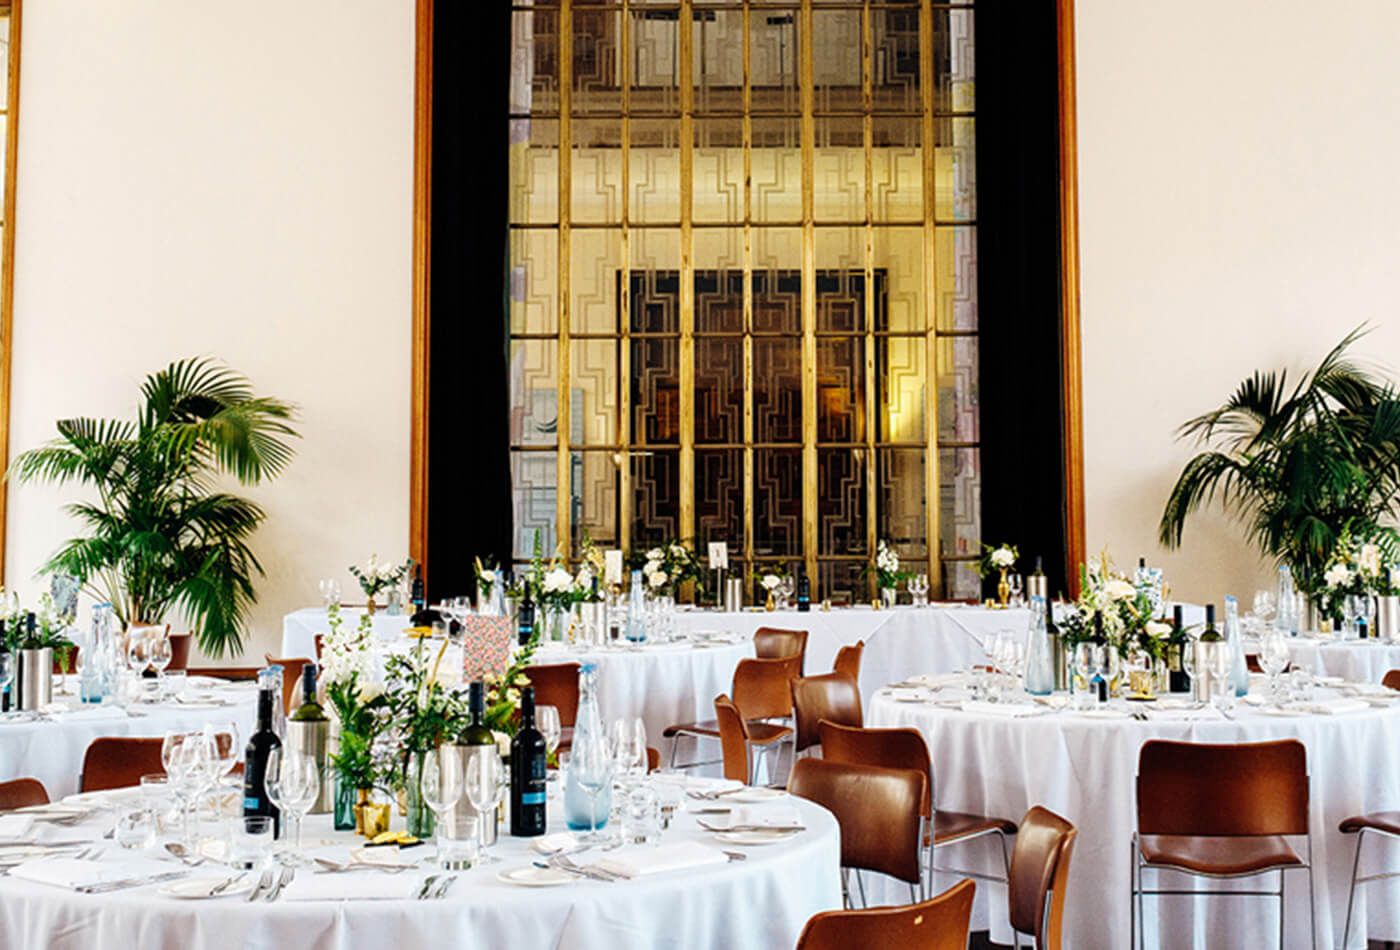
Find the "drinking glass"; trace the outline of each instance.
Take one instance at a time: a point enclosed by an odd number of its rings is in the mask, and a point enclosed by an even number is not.
[[[291,842],[283,857],[283,863],[291,865],[304,865],[310,861],[300,853],[302,819],[315,802],[320,790],[321,779],[319,766],[313,756],[288,752],[282,748],[274,748],[269,754],[265,776],[265,782],[268,798],[288,817],[291,827]]]
[[[1090,708],[1096,700],[1093,690],[1092,682],[1097,663],[1099,649],[1097,645],[1087,641],[1076,644],[1073,657],[1075,671],[1084,685],[1081,691],[1078,686],[1076,681],[1076,705],[1082,708]]]
[[[170,701],[178,701],[186,692],[188,685],[188,673],[184,670],[168,670],[163,675],[164,686],[163,691],[163,699]]]
[[[615,766],[614,773],[617,778],[644,776],[647,762],[646,741],[646,732],[644,722],[639,717],[633,720],[619,719],[613,723],[611,743]]]
[[[133,701],[139,702],[143,701],[144,686],[142,674],[149,665],[147,640],[142,636],[129,634],[126,649],[126,662],[131,675],[130,695]]]
[[[1018,573],[1012,572],[1008,578],[1010,590],[1010,605],[1017,607],[1023,606],[1024,602],[1023,595],[1023,577]]]
[[[212,743],[200,732],[167,734],[162,744],[162,761],[182,808],[183,818],[182,842],[191,852],[196,848],[197,824],[197,805],[200,792],[214,781],[216,762]]]
[[[1259,660],[1262,670],[1268,675],[1270,700],[1276,705],[1282,705],[1283,699],[1280,678],[1288,664],[1290,657],[1288,644],[1280,632],[1272,628],[1268,628],[1261,642]]]
[[[113,834],[113,838],[120,847],[127,849],[145,849],[153,846],[156,840],[156,829],[154,812],[143,804],[121,808],[117,814]]]
[[[614,762],[606,738],[600,735],[590,735],[586,740],[573,746],[570,753],[570,768],[579,786],[589,798],[590,833],[584,837],[585,841],[596,843],[602,840],[597,821],[597,807],[598,797],[611,780]]]
[[[562,727],[557,707],[549,705],[545,705],[536,707],[536,724],[546,743],[547,757],[552,758],[558,748],[562,738]]]
[[[217,773],[217,778],[232,774],[237,765],[243,761],[244,746],[240,741],[240,734],[238,724],[230,720],[207,723],[202,730],[212,743],[215,760],[220,769]]]
[[[467,795],[473,807],[480,816],[487,816],[496,809],[501,799],[503,790],[502,786],[504,771],[500,758],[494,754],[478,754],[471,757],[467,765],[465,780]],[[487,845],[483,839],[480,854],[481,863],[494,863],[496,859],[489,855]]]
[[[1254,594],[1252,609],[1255,616],[1266,623],[1274,613],[1273,592],[1268,590],[1260,589]]]
[[[632,790],[627,797],[623,813],[622,826],[622,839],[625,844],[659,844],[661,829],[661,811],[659,797],[654,790],[643,785]]]
[[[339,583],[332,578],[322,579],[319,583],[319,589],[324,605],[328,608],[333,605],[339,605],[341,598],[341,589]]]
[[[1213,699],[1217,707],[1224,710],[1233,705],[1234,691],[1230,676],[1233,663],[1233,654],[1227,641],[1218,641],[1211,644],[1206,656],[1214,694]]]
[[[167,634],[147,641],[147,657],[148,665],[154,668],[157,674],[157,697],[163,697],[165,693],[165,670],[173,660],[173,652],[171,643]]]
[[[447,813],[457,805],[463,793],[462,759],[455,748],[441,747],[426,754],[420,780],[421,799],[434,812],[439,863],[445,870],[449,869],[445,856],[450,849],[444,846],[444,819]]]
[[[242,870],[261,870],[268,862],[272,853],[274,838],[274,820],[268,816],[248,816],[231,819],[229,823],[229,840],[228,863],[231,868]]]

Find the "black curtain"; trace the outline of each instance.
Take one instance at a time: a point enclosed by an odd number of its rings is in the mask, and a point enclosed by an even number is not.
[[[1028,571],[1036,555],[1042,556],[1052,596],[1067,589],[1066,521],[1062,392],[1057,27],[1055,0],[1031,0],[1018,4],[984,3],[976,7],[978,238],[978,288],[980,331],[980,396],[983,538],[988,544],[1015,543]]]
[[[437,0],[434,13],[429,371],[427,545],[429,598],[433,600],[467,593],[473,585],[472,556],[490,554],[503,564],[510,556],[512,514],[508,439],[507,280],[508,98],[511,17],[509,4]]]

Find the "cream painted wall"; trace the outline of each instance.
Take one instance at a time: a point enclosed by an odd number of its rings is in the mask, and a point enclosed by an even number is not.
[[[1238,0],[1212,5],[1204,16],[1146,0],[1077,0],[1079,160],[1088,547],[1108,547],[1123,566],[1142,554],[1163,565],[1181,596],[1199,602],[1233,592],[1244,599],[1272,574],[1243,543],[1243,530],[1217,514],[1188,525],[1184,549],[1167,555],[1155,545],[1155,526],[1170,486],[1190,450],[1172,434],[1181,422],[1222,402],[1240,379],[1257,367],[1310,367],[1351,328],[1367,320],[1378,327],[1357,352],[1379,362],[1392,361],[1400,338],[1394,303],[1400,295],[1400,189],[1394,167],[1400,143],[1400,63],[1392,39],[1400,29],[1400,8],[1383,0],[1361,0],[1326,10],[1303,0]]]
[[[72,414],[131,414],[143,374],[184,356],[214,354],[252,377],[258,389],[300,404],[302,439],[297,459],[282,479],[253,493],[270,515],[253,544],[267,571],[251,626],[250,658],[279,649],[281,614],[317,600],[316,580],[332,571],[352,586],[344,567],[374,551],[387,558],[406,554],[408,516],[412,145],[414,4],[376,0],[255,0],[235,6],[216,0],[43,1],[26,3],[23,30],[11,434],[12,452],[49,438],[55,418]],[[34,593],[33,572],[72,527],[57,505],[71,493],[11,485],[6,583]]]

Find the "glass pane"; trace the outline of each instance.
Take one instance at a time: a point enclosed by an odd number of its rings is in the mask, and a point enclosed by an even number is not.
[[[971,555],[980,553],[980,450],[969,448],[939,449],[940,513],[940,530],[941,552],[943,556]]]
[[[633,269],[630,280],[631,333],[664,333],[673,334],[679,332],[679,274],[673,270],[652,270],[640,271]],[[639,369],[634,363],[633,369],[634,373]]]
[[[816,10],[812,17],[813,41],[813,88],[815,109],[820,112],[863,112],[862,71],[862,17],[860,9]]]
[[[633,508],[631,546],[633,550],[659,544],[679,537],[679,453],[674,450],[633,453]]]
[[[877,536],[891,543],[902,559],[917,562],[922,566],[927,561],[926,483],[925,450],[921,448],[899,448],[895,449],[877,449]]]
[[[922,332],[925,328],[924,308],[926,296],[924,266],[924,231],[920,228],[874,228],[873,243],[873,266],[885,275],[883,300],[878,300],[876,310],[876,329],[897,332]]]
[[[570,279],[571,302],[570,321],[574,333],[620,333],[619,318],[618,284],[622,267],[620,232],[610,229],[578,229],[571,232]]]
[[[880,417],[879,441],[904,442],[924,442],[926,437],[924,425],[926,365],[926,340],[922,337],[881,337],[876,340],[877,411]]]
[[[518,10],[513,13],[513,34],[509,102],[511,113],[557,113],[559,108],[558,63],[559,11],[547,9]]]
[[[975,120],[968,118],[945,118],[937,121],[936,130],[938,141],[935,153],[936,198],[935,205],[935,217],[939,222],[973,220],[976,215],[976,187]]]
[[[679,339],[672,337],[659,338],[633,338],[631,342],[633,422],[632,441],[639,444],[677,444],[680,438]]]
[[[923,173],[922,128],[918,117],[892,116],[873,116],[872,123],[872,216],[874,221],[921,221],[923,217]]]
[[[812,593],[813,599],[830,599],[833,604],[846,605],[857,603],[869,603],[871,599],[868,581],[863,573],[866,564],[866,560],[842,561],[824,561],[819,563],[817,584]]]
[[[557,332],[558,322],[557,285],[555,277],[558,271],[558,232],[552,229],[512,230],[510,236],[511,257],[510,276],[510,328],[512,333],[536,333],[551,334]]]
[[[755,8],[750,15],[750,57],[751,111],[758,113],[798,113],[800,106],[798,83],[798,11],[794,8]]]
[[[591,8],[575,6],[573,13],[573,85],[572,108],[574,113],[618,112],[621,107],[620,81],[621,65],[618,58],[622,14],[620,9]]]
[[[618,441],[617,429],[619,370],[619,340],[572,340],[571,345],[570,375],[572,392],[570,445],[611,445]]]
[[[698,222],[742,222],[744,213],[744,172],[742,142],[742,120],[737,118],[695,119],[695,148],[693,154],[693,219]]]
[[[631,47],[629,65],[631,69],[631,111],[637,113],[679,114],[679,101],[677,81],[679,75],[678,8],[649,7],[632,10]]]
[[[743,514],[743,450],[696,450],[695,455],[695,494],[696,546],[703,557],[706,542],[727,542],[731,562],[736,562],[744,547]],[[732,565],[731,576],[736,576]]]
[[[743,339],[738,337],[697,337],[694,344],[695,366],[695,443],[731,443],[743,441]]]
[[[510,343],[511,361],[511,408],[509,424],[511,445],[552,445],[557,443],[558,417],[557,340],[514,340]]]
[[[572,553],[576,557],[581,553],[585,536],[603,548],[619,547],[621,540],[618,536],[618,467],[612,451],[572,452],[570,457]]]
[[[969,9],[935,10],[935,31],[938,35],[934,48],[934,70],[939,79],[936,108],[945,111],[972,111],[975,107],[975,51],[974,12]]]
[[[631,122],[630,129],[628,216],[631,221],[650,224],[680,222],[680,186],[679,123],[674,120],[636,119]]]
[[[800,229],[768,228],[755,231],[753,237],[753,331],[760,333],[775,333],[800,334],[802,329],[800,268],[802,239]]]
[[[980,603],[982,582],[977,570],[975,561],[950,561],[944,563],[944,598],[951,600],[960,600]]]
[[[754,437],[757,442],[777,442],[800,443],[802,439],[802,395],[801,338],[756,337],[753,341],[753,391]]]
[[[876,111],[918,113],[922,108],[920,77],[919,10],[911,4],[908,9],[872,9],[872,34],[874,50],[872,84],[872,104]]]
[[[802,217],[802,181],[799,120],[792,118],[755,118],[751,121],[752,137],[751,167],[752,183],[752,217],[755,222],[799,222]]]
[[[866,534],[866,458],[863,449],[818,449],[818,553],[822,555],[865,555],[868,550]]]
[[[558,219],[558,144],[559,122],[553,119],[521,118],[510,120],[511,147],[509,152],[510,170],[509,214],[511,223],[555,223]]]
[[[859,228],[818,228],[815,232],[815,251],[817,271],[816,329],[818,333],[831,332],[863,332],[866,326],[864,293],[865,231]]]
[[[513,492],[514,559],[527,559],[531,557],[537,531],[544,551],[551,552],[555,546],[557,487],[557,456],[551,452],[511,452],[511,460]]]
[[[762,556],[798,557],[802,552],[802,454],[800,449],[754,449],[754,535],[755,555]]]
[[[694,328],[696,333],[737,333],[743,331],[743,286],[742,282],[743,236],[741,231],[725,229],[704,229],[694,232],[695,289]]]
[[[977,245],[975,227],[937,228],[935,235],[937,262],[937,325],[939,330],[976,330],[978,326],[977,287]]]
[[[865,171],[863,133],[863,119],[859,116],[815,118],[815,149],[813,163],[813,202],[814,216],[817,221],[859,222],[865,217]]]
[[[865,439],[865,339],[859,336],[844,337],[822,337],[817,340],[817,441],[822,442],[859,442]]]
[[[939,418],[938,437],[939,441],[976,442],[980,438],[978,395],[978,337],[945,337],[938,340],[938,408]]]
[[[572,124],[571,219],[578,222],[591,223],[621,223],[623,198],[622,189],[622,153],[620,145],[621,119],[599,119],[595,120],[575,120]]]
[[[704,9],[697,6],[693,13],[694,25],[692,48],[694,83],[694,110],[700,113],[726,112],[737,113],[742,112],[743,56],[743,16],[740,10]]]

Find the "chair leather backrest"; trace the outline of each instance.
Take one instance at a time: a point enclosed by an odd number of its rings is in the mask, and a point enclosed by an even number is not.
[[[827,912],[819,913],[809,920],[798,940],[797,950],[864,950],[868,948],[885,948],[903,950],[967,950],[970,919],[976,884],[965,878],[943,893],[927,901],[907,906]]]
[[[723,772],[725,778],[749,784],[749,733],[747,723],[738,708],[727,695],[721,695],[715,699],[714,704],[722,750]]]
[[[80,785],[80,791],[93,791],[136,786],[144,774],[163,774],[165,770],[161,758],[163,738],[103,737],[93,740],[88,746],[84,756]]]
[[[1137,782],[1138,831],[1147,835],[1240,836],[1251,835],[1302,835],[1308,832],[1308,778],[1305,747],[1297,739],[1243,744],[1214,744],[1151,740],[1144,744],[1140,752]]]
[[[832,673],[795,679],[791,683],[796,731],[796,750],[800,752],[820,742],[819,723],[829,721],[848,726],[860,727],[863,722],[860,694],[854,678],[846,674]]]
[[[569,728],[575,725],[579,699],[579,676],[580,664],[573,662],[526,667],[524,673],[535,690],[536,707],[547,705],[554,706],[558,711],[561,728]]]
[[[797,656],[804,659],[808,636],[808,631],[768,627],[757,628],[753,637],[756,657],[773,659]],[[802,671],[803,666],[799,663],[799,676]]]
[[[1018,830],[1011,860],[1008,903],[1011,923],[1016,931],[1035,936],[1037,950],[1059,950],[1070,861],[1077,830],[1073,824],[1042,807],[1036,805],[1026,815]],[[1047,903],[1053,896],[1053,905],[1047,915]]]
[[[847,674],[858,683],[865,642],[861,640],[854,644],[841,647],[836,656],[833,667],[834,672]]]
[[[762,659],[746,658],[738,662],[733,679],[732,698],[746,719],[753,720],[789,717],[793,712],[790,681],[800,676],[800,656],[790,656],[784,658]]]
[[[787,791],[824,806],[836,816],[840,829],[842,867],[873,870],[912,884],[920,881],[921,805],[927,784],[926,773],[907,768],[891,769],[802,757],[794,764]]]
[[[171,660],[166,670],[187,670],[193,637],[191,632],[171,633],[168,638],[171,645]]]
[[[313,661],[308,658],[275,658],[269,654],[265,654],[265,660],[268,665],[279,665],[283,668],[282,695],[283,709],[290,713],[296,705],[300,705],[300,684],[304,667]]]
[[[18,808],[48,804],[49,797],[45,788],[40,781],[30,778],[20,778],[0,783],[0,811],[6,811]]]
[[[1395,690],[1400,690],[1400,669],[1394,669],[1387,672],[1382,679],[1382,685]]]
[[[929,779],[925,789],[925,797],[921,804],[921,814],[926,818],[932,818],[933,782],[930,756],[923,735],[913,728],[860,728],[829,721],[819,723],[819,734],[822,747],[822,756],[825,760],[892,768],[908,768],[920,771]]]

